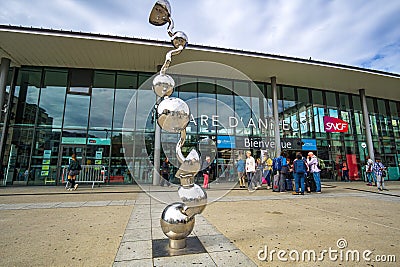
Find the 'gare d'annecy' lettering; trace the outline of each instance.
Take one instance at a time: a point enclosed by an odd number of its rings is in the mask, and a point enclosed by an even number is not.
[[[226,118],[220,119],[220,116],[216,115],[209,116],[207,115],[201,115],[196,119],[191,113],[190,122],[196,126],[200,123],[200,126],[209,127],[214,127],[235,128],[239,126],[243,126],[246,128],[273,130],[275,125],[274,121],[272,117],[268,117],[256,119],[250,118],[248,120],[244,120],[243,117],[238,118],[234,116],[229,116],[226,121]],[[305,130],[307,129],[308,122],[306,117],[300,117],[300,120],[296,120],[289,122],[285,120],[281,120],[279,123],[281,130],[288,130],[299,131],[300,129]],[[223,119],[224,123],[221,122]]]

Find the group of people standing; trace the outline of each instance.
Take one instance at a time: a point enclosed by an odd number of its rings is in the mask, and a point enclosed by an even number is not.
[[[296,195],[304,195],[305,192],[309,193],[313,191],[317,193],[321,193],[321,179],[320,174],[321,170],[320,161],[314,153],[310,151],[305,158],[300,151],[296,153],[296,158],[292,161],[286,152],[282,152],[280,156],[273,159],[266,153],[261,158],[254,159],[250,151],[246,151],[246,160],[240,156],[237,160],[236,166],[240,188],[246,188],[246,177],[247,179],[247,187],[250,193],[266,184],[266,188],[278,192],[292,191]],[[380,191],[387,190],[384,185],[385,167],[378,157],[375,162],[369,157],[367,157],[366,170],[366,174],[369,186],[372,186],[372,180]],[[203,178],[203,188],[209,188],[210,173],[212,172],[211,159],[207,155],[201,166]],[[161,167],[162,178],[160,182],[160,186],[170,186],[169,178],[170,170],[170,162],[166,157]],[[348,166],[344,160],[342,169],[346,182],[348,179]],[[73,188],[75,183],[69,176]]]
[[[272,159],[267,155],[265,153],[262,161],[259,157],[256,161],[251,155],[251,151],[246,151],[246,161],[239,157],[236,164],[240,188],[245,188],[245,178],[247,178],[247,185],[249,192],[252,192],[259,188],[264,184],[266,184],[268,189],[272,187],[273,191],[280,192],[293,191],[292,181],[291,177],[293,177],[295,182],[295,189],[293,194],[301,194],[304,195],[307,187],[307,192],[316,191],[317,193],[321,193],[321,187],[320,170],[317,157],[311,152],[308,153],[308,157],[305,159],[299,151],[296,155],[296,159],[292,162],[287,156],[287,152],[282,152],[280,156]],[[315,186],[314,190],[311,188]]]

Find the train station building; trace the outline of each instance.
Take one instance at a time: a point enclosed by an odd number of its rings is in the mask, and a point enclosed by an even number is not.
[[[1,129],[2,185],[58,185],[62,183],[61,173],[72,153],[76,153],[82,164],[104,166],[107,171],[107,183],[132,184],[135,180],[152,183],[152,161],[154,154],[155,122],[153,108],[157,98],[151,88],[152,76],[157,73],[172,45],[167,42],[135,38],[56,30],[0,25],[0,43]],[[235,160],[247,150],[251,150],[256,157],[260,157],[263,150],[272,156],[284,149],[290,156],[299,151],[305,153],[312,151],[325,162],[326,168],[321,178],[329,180],[340,180],[340,165],[346,159],[350,168],[350,180],[363,180],[363,168],[366,156],[379,157],[388,169],[388,179],[399,180],[400,148],[400,75],[392,73],[321,61],[200,45],[188,45],[184,52],[173,60],[177,67],[173,76],[177,84],[173,95],[188,102],[192,113],[185,145],[188,151],[206,137],[215,143],[215,176],[224,179],[236,179]],[[164,133],[162,139],[165,144],[174,143],[175,137]],[[171,153],[169,145],[165,145],[161,152],[163,158]]]

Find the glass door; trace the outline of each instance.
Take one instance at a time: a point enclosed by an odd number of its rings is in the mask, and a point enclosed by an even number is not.
[[[59,183],[61,183],[67,179],[65,177],[63,180],[63,169],[69,165],[71,158],[72,154],[76,154],[76,157],[78,161],[81,165],[84,165],[86,161],[85,158],[86,157],[85,152],[86,152],[85,145],[62,145],[61,148],[61,152],[59,155],[58,165],[59,167]]]

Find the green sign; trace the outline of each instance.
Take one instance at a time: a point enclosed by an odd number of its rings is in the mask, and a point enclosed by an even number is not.
[[[62,137],[62,144],[66,144],[85,145],[86,143],[86,138],[80,137]],[[87,144],[90,145],[111,145],[111,140],[108,138],[88,138],[87,140]]]
[[[88,138],[88,143],[86,144],[91,145],[109,145],[111,144],[111,140],[110,139],[100,138]]]
[[[49,169],[49,165],[42,165],[42,170],[48,171]]]
[[[86,138],[78,137],[62,137],[62,144],[84,144],[82,145],[86,144]]]
[[[46,159],[50,159],[51,157],[51,152],[53,151],[49,150],[44,150],[43,158]]]

